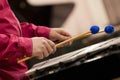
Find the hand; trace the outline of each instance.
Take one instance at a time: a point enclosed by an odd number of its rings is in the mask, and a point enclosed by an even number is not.
[[[56,51],[56,48],[54,42],[52,42],[52,41],[47,39],[43,37],[34,37],[33,39],[32,37],[33,47],[32,56],[34,56],[38,58],[38,59],[42,59],[48,56]]]
[[[71,35],[67,32],[63,30],[60,28],[52,28],[49,35],[50,40],[54,41],[54,42],[58,41],[56,42],[61,42],[70,38],[71,38]],[[69,44],[70,46],[72,42],[70,42],[64,45],[68,45]]]

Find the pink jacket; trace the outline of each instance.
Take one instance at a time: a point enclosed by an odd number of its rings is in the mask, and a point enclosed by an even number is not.
[[[1,0],[0,3],[0,80],[28,80],[28,79],[24,74],[27,70],[27,66],[24,62],[20,64],[17,63],[17,61],[23,58],[25,57],[23,56],[31,56],[32,52],[32,44],[31,37],[38,36],[44,37],[48,38],[50,30],[49,28],[40,26],[40,27],[33,24],[26,23],[20,23],[17,19],[14,14],[11,10],[10,8],[7,0]]]

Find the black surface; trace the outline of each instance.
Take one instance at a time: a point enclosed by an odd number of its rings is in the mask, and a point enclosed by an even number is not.
[[[57,73],[52,74],[38,79],[36,80],[112,80],[112,79],[117,77],[120,76],[120,63],[119,56],[117,53],[116,55],[112,55],[98,60],[87,63],[74,67],[73,67],[69,69],[64,70]]]

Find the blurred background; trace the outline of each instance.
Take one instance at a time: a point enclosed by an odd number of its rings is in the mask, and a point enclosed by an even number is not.
[[[85,38],[74,41],[72,45],[70,46],[68,46],[58,49],[54,56],[53,54],[47,58],[40,60],[35,59],[27,61],[28,65],[29,69],[30,68],[35,64],[42,61],[70,52],[87,46],[92,45],[97,43],[111,38],[114,37],[120,36],[120,13],[120,0],[9,0],[10,5],[15,14],[18,18],[20,22],[28,22],[33,23],[37,25],[48,26],[46,27],[57,28],[63,28],[67,31],[73,36],[89,31],[90,26],[95,25],[101,26],[99,27],[103,30],[105,26],[110,24],[115,26],[115,28],[116,32],[114,34],[110,35],[106,35],[105,33],[99,34],[94,35],[85,37]],[[112,61],[116,60],[119,62],[116,64],[120,64],[119,54],[113,58]],[[111,64],[110,66],[115,66]],[[111,61],[111,57],[109,60]],[[91,64],[94,65],[96,64]]]

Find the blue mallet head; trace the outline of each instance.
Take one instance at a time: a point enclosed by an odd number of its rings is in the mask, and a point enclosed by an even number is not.
[[[99,26],[95,25],[94,25],[92,26],[91,26],[90,30],[92,34],[94,34],[98,33],[100,29]]]
[[[105,27],[104,31],[109,34],[112,34],[110,33],[114,32],[114,26],[110,25],[109,25]]]

